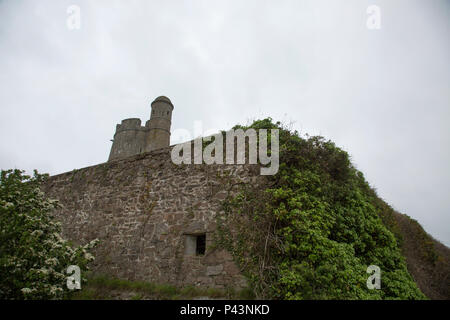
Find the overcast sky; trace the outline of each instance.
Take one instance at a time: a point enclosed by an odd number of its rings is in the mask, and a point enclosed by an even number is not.
[[[269,116],[276,120],[294,123],[293,128],[303,133],[323,135],[350,153],[353,161],[380,195],[396,209],[418,220],[431,235],[450,246],[450,129],[450,1],[426,0],[265,1],[261,0],[217,1],[91,1],[34,1],[0,0],[0,167],[42,171],[55,174],[104,162],[108,157],[116,124],[125,118],[140,117],[144,123],[149,118],[151,101],[159,95],[167,95],[175,105],[171,130],[182,128],[193,130],[194,121],[202,121],[204,128],[228,129],[238,123],[244,124],[253,119]],[[366,26],[368,5],[377,5],[381,10],[380,30],[371,30]],[[80,8],[81,29],[67,28],[68,7],[74,4]]]

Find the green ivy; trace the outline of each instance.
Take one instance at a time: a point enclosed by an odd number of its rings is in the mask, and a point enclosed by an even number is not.
[[[295,131],[291,131],[269,118],[253,122],[250,126],[238,126],[234,128],[280,129],[280,167],[277,174],[269,177],[263,185],[244,185],[236,196],[228,198],[224,203],[223,214],[218,216],[219,235],[217,242],[230,251],[248,278],[258,298],[291,299],[425,299],[408,272],[405,260],[400,251],[396,237],[382,221],[390,221],[380,205],[380,200],[365,180],[363,174],[353,166],[347,153],[321,137],[302,137]],[[366,285],[367,278],[371,275],[366,272],[368,265],[378,265],[381,270],[381,290],[369,290]]]

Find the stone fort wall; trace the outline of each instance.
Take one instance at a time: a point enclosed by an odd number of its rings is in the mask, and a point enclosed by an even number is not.
[[[170,159],[170,147],[73,171],[50,177],[43,188],[47,195],[60,201],[63,207],[56,212],[57,218],[62,222],[63,236],[78,244],[83,244],[96,238],[101,241],[94,252],[96,259],[92,267],[94,272],[132,280],[143,280],[158,283],[169,283],[175,285],[198,285],[206,287],[222,288],[229,285],[237,288],[246,286],[246,282],[229,253],[213,246],[216,229],[216,215],[221,209],[221,202],[229,192],[234,192],[231,186],[237,183],[254,183],[261,177],[255,165],[174,165]],[[195,238],[204,236],[206,241],[204,254],[198,254],[192,246],[196,246]]]

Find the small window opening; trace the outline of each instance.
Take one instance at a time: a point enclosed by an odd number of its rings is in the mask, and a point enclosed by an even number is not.
[[[205,254],[206,242],[206,235],[202,234],[204,235],[198,235],[196,241],[196,255],[203,255]]]
[[[206,254],[205,253],[206,247],[206,235],[204,234],[201,234],[197,235],[186,235],[185,238],[185,255],[197,255],[197,256]]]

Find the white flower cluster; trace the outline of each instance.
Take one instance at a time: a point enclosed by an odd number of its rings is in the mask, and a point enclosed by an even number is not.
[[[84,258],[88,261],[92,261],[94,260],[94,256],[91,254],[87,252],[84,254]]]
[[[14,204],[10,202],[5,201],[1,201],[1,205],[3,209],[8,209],[15,206],[14,205]]]
[[[43,233],[43,231],[41,230],[35,230],[30,234],[33,236],[38,237],[42,235]]]
[[[58,293],[62,293],[63,291],[64,290],[60,287],[56,286],[51,286],[50,289],[50,294],[53,295],[57,295]]]
[[[22,288],[21,290],[23,294],[29,294],[36,291],[36,290],[34,287],[33,289],[27,288]]]
[[[57,266],[59,262],[57,258],[53,257],[48,259],[45,262],[46,265],[53,266]]]
[[[82,246],[72,247],[69,242],[61,237],[61,223],[55,220],[52,212],[58,205],[58,201],[46,199],[44,194],[37,188],[30,190],[25,183],[23,189],[17,190],[17,184],[4,192],[3,188],[6,184],[1,183],[5,177],[2,172],[0,184],[1,195],[0,204],[0,214],[8,215],[1,227],[1,232],[11,232],[19,235],[4,243],[0,255],[0,269],[8,272],[7,276],[17,280],[18,285],[4,291],[0,290],[0,299],[5,297],[21,295],[26,299],[58,299],[63,297],[66,289],[66,282],[67,278],[66,269],[68,265],[79,265],[83,270],[87,269],[86,263],[95,260],[90,250],[99,242],[98,238]],[[19,177],[16,182],[24,182]]]

